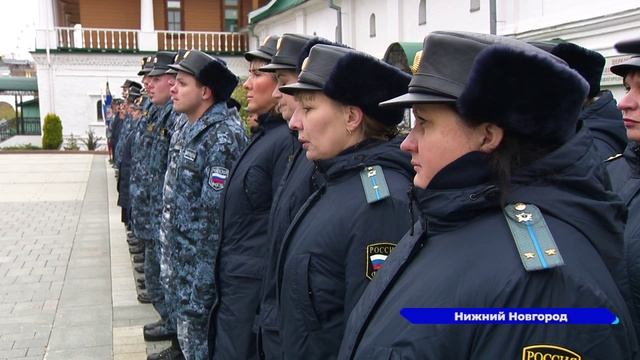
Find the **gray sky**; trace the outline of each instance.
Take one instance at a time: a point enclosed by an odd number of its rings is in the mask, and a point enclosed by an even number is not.
[[[16,52],[23,53],[34,48],[35,43],[35,31],[38,14],[37,13],[37,0],[0,0],[0,54],[8,54]]]

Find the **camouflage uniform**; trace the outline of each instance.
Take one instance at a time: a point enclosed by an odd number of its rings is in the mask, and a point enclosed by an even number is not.
[[[132,227],[135,237],[140,240],[144,240],[146,244],[152,236],[151,228],[149,218],[148,204],[149,198],[147,183],[149,179],[149,151],[152,138],[152,133],[158,118],[158,112],[160,108],[152,104],[144,111],[147,115],[139,120],[131,152],[132,154],[132,164],[130,184],[131,210]]]
[[[165,180],[161,229],[161,279],[170,301],[176,301],[177,317],[177,333],[179,342],[186,359],[207,359],[207,336],[206,327],[209,311],[215,298],[213,261],[219,236],[219,207],[226,177],[247,143],[239,118],[230,114],[224,101],[210,107],[196,123],[187,123],[172,137],[169,155],[169,162]]]
[[[124,119],[117,143],[115,150],[114,148],[116,163],[116,168],[120,169],[122,162],[122,158],[126,140],[131,132],[133,131],[136,125],[136,124],[128,113]]]
[[[152,235],[149,242],[145,248],[145,284],[149,298],[161,317],[165,322],[167,331],[176,333],[175,316],[170,316],[171,312],[165,301],[164,291],[160,282],[160,246],[159,242],[163,200],[163,189],[168,160],[169,144],[172,136],[177,115],[173,110],[171,100],[158,112],[158,120],[153,130],[152,140],[149,153],[149,177],[146,183],[149,196],[149,218]]]

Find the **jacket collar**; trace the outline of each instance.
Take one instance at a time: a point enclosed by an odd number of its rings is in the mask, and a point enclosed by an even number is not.
[[[630,141],[627,146],[623,155],[625,160],[630,168],[631,176],[635,178],[640,178],[640,144],[636,142]]]

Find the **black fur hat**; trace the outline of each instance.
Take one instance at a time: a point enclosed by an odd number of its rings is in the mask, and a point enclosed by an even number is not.
[[[312,47],[319,44],[326,45],[341,47],[346,48],[350,48],[347,46],[342,44],[336,43],[321,37],[314,37],[307,42],[299,54],[298,58],[296,71],[299,73],[301,72],[302,65],[305,59],[308,57]]]
[[[205,65],[195,77],[204,85],[210,88],[213,92],[216,102],[228,100],[238,83],[238,77],[230,71],[222,60],[221,60],[213,56],[211,57],[215,59]]]
[[[470,72],[467,85],[457,100],[457,107],[460,114],[471,121],[492,122],[509,132],[549,144],[562,144],[575,133],[578,116],[589,88],[587,82],[575,71],[556,58],[522,49],[518,49],[501,45],[493,45],[481,51],[476,59]]]
[[[212,90],[214,98],[216,102],[225,101],[230,97],[238,82],[237,76],[226,66],[226,62],[219,58],[197,50],[190,50],[185,53],[182,59],[179,63],[167,66],[176,71],[182,71],[192,75],[202,84],[208,87]]]
[[[590,89],[588,95],[589,99],[595,97],[600,91],[600,83],[605,64],[605,58],[599,53],[582,47],[569,42],[556,45],[551,51],[552,54],[566,61],[569,66],[576,71],[589,83]]]
[[[395,125],[402,121],[404,114],[404,108],[380,108],[378,104],[383,101],[405,93],[411,78],[408,74],[371,56],[364,53],[354,51],[340,58],[331,73],[324,86],[323,91],[327,96],[341,103],[360,107],[365,114],[386,125]]]

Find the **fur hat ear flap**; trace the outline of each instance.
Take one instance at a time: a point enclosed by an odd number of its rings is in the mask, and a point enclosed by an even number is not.
[[[319,44],[326,45],[341,47],[345,48],[349,48],[348,46],[330,41],[324,38],[320,37],[315,37],[306,42],[306,43],[299,54],[297,62],[296,70],[299,74],[301,71],[302,65],[304,61],[309,55],[311,49],[314,46]]]
[[[595,97],[600,91],[600,83],[606,60],[600,53],[587,49],[572,43],[560,43],[552,49],[551,53],[567,62],[570,67],[575,70],[589,83],[590,89],[588,96],[590,98]]]
[[[211,89],[216,103],[222,101],[226,101],[231,95],[238,83],[238,79],[236,75],[231,72],[223,63],[216,59],[206,64],[199,74],[198,79],[201,83]]]
[[[375,58],[364,53],[352,52],[340,58],[324,86],[323,92],[331,98],[344,104],[357,106],[361,108],[363,112],[375,120],[386,125],[395,125],[402,121],[404,114],[404,109],[394,107],[380,108],[378,104],[384,101],[406,93],[411,77],[402,71]]]
[[[589,89],[587,82],[575,71],[554,57],[541,53],[508,47],[503,45],[495,45],[487,48],[479,53],[470,72],[466,87],[457,101],[458,110],[461,115],[472,122],[492,122],[509,132],[550,144],[561,144],[575,134],[578,116]]]

